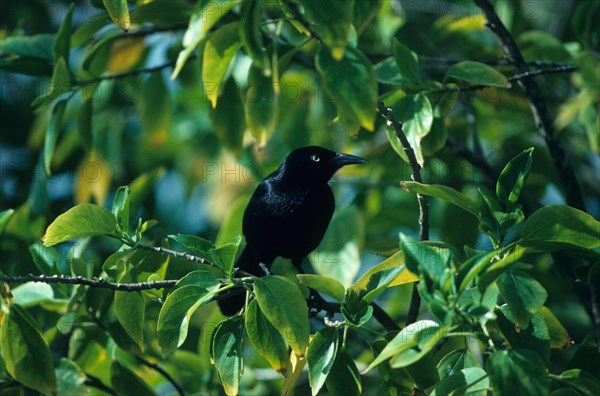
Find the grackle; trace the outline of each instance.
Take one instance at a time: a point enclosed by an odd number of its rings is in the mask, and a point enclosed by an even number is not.
[[[261,265],[270,266],[274,259],[279,256],[291,260],[293,265],[301,271],[301,265],[304,258],[319,245],[331,220],[335,206],[334,196],[328,182],[335,172],[345,165],[367,163],[367,161],[357,156],[335,152],[318,146],[311,146],[295,149],[289,154],[279,168],[269,175],[258,185],[245,210],[243,218],[243,232],[247,243],[236,264],[237,268],[257,276],[264,275]],[[243,307],[245,294],[237,294],[218,301],[224,315],[233,315]]]

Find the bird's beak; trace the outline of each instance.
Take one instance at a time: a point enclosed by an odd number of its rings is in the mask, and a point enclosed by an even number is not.
[[[347,165],[356,164],[365,164],[369,162],[364,159],[353,155],[341,153],[337,153],[337,154],[331,161],[336,168],[340,168]]]

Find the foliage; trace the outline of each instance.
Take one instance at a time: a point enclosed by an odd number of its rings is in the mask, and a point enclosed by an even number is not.
[[[549,1],[496,2],[497,11],[526,59],[531,75],[515,75],[476,5],[450,0],[412,7],[409,1],[185,0],[52,2],[35,1],[9,3],[0,26],[3,118],[0,140],[3,197],[0,202],[1,296],[0,327],[0,394],[71,394],[361,394],[463,394],[594,395],[600,393],[600,356],[593,335],[593,304],[599,307],[600,229],[598,201],[598,51],[598,2],[563,1],[557,14]],[[293,148],[311,143],[354,152],[368,159],[370,165],[343,170],[333,184],[339,206],[321,246],[308,258],[314,273],[297,274],[287,260],[276,260],[270,275],[258,278],[235,271],[235,257],[242,245],[241,218],[253,187]],[[537,103],[518,85],[534,73],[558,133],[541,140],[530,106]],[[377,112],[379,100],[391,109],[423,170],[423,183],[412,181],[406,150],[393,127]],[[247,296],[243,312],[224,318],[213,301],[238,291]],[[431,214],[420,226],[428,229],[431,240],[419,241],[417,195],[429,198]],[[416,322],[406,324],[413,284],[424,303]],[[329,302],[317,312],[307,288],[319,291]],[[579,180],[565,180],[559,169],[570,162]],[[568,200],[580,191],[587,209]],[[168,287],[154,289],[153,281],[172,280]],[[30,272],[41,282],[18,283]],[[106,288],[116,283],[134,286],[135,290]]]

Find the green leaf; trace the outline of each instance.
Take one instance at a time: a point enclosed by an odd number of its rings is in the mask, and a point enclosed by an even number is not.
[[[166,141],[170,133],[173,108],[169,92],[161,73],[153,73],[143,84],[141,90],[141,96],[139,102],[139,115],[144,131],[153,139],[157,142],[161,142]]]
[[[60,358],[55,371],[57,382],[57,395],[64,395],[72,396],[79,395],[84,395],[88,393],[88,389],[85,383],[86,379],[86,376],[83,370],[74,362],[66,358]]]
[[[401,79],[405,82],[413,83],[417,84],[421,82],[420,67],[418,57],[415,53],[395,39],[393,41],[393,49],[394,59],[398,68]]]
[[[431,329],[435,333],[441,329],[440,325],[438,323],[428,320],[422,320],[407,326],[398,333],[386,346],[381,352],[367,368],[365,372],[370,370],[374,367],[406,350],[419,346],[419,334],[427,335],[429,340],[431,337]]]
[[[533,352],[523,349],[513,349],[509,350],[498,351],[491,355],[486,364],[486,370],[490,378],[494,394],[500,396],[511,396],[523,394],[530,396],[544,396],[548,395],[550,388],[547,371],[544,363],[540,357]]]
[[[326,387],[331,395],[358,396],[362,394],[362,390],[361,375],[353,360],[348,353],[340,348],[338,349],[335,360],[326,381]]]
[[[332,278],[320,275],[310,274],[298,274],[297,277],[300,282],[304,285],[310,288],[335,298],[338,302],[342,302],[344,298],[345,289],[343,285],[338,281]]]
[[[499,289],[511,312],[516,322],[523,327],[527,326],[532,314],[538,313],[540,309],[544,304],[548,296],[547,292],[539,282],[526,273],[515,271],[509,271],[500,276],[497,282]]]
[[[517,244],[492,251],[489,255],[483,258],[483,260],[491,256],[493,252],[496,252],[497,256],[501,258],[490,265],[486,267],[485,263],[481,262],[484,271],[480,273],[479,278],[478,288],[483,291],[509,268],[527,254],[532,253],[532,249],[526,248]]]
[[[404,181],[400,183],[404,190],[441,199],[461,208],[472,214],[478,218],[481,216],[479,208],[477,204],[472,199],[450,187],[433,184],[423,184],[416,182],[408,181]]]
[[[43,283],[32,282],[28,282],[18,286],[11,290],[15,303],[24,308],[38,305],[44,302],[51,301],[54,297],[54,292],[51,285]]]
[[[496,324],[500,330],[503,336],[511,347],[515,349],[523,348],[535,353],[548,365],[551,353],[550,348],[549,333],[546,325],[540,314],[533,314],[526,328],[517,324],[511,312],[506,305],[496,310]]]
[[[7,372],[17,381],[28,387],[45,394],[53,393],[56,389],[56,377],[51,354],[48,346],[42,336],[41,330],[32,317],[28,314],[26,310],[17,304],[12,304],[8,312],[3,313],[0,330],[0,347]]]
[[[238,235],[233,238],[230,242],[224,245],[211,250],[210,250],[209,254],[212,259],[214,264],[221,268],[226,275],[229,276],[232,274],[233,267],[235,263],[237,252],[241,243],[242,237]]]
[[[450,395],[471,395],[476,394],[480,396],[485,396],[489,387],[489,379],[485,370],[478,367],[468,367],[460,370],[445,378],[434,387],[429,395],[433,396]]]
[[[217,292],[221,284],[220,280],[212,273],[204,270],[197,270],[189,273],[179,280],[176,285],[176,288],[179,288],[190,285],[197,286],[207,290],[211,293]]]
[[[312,396],[317,395],[319,391],[324,384],[333,366],[337,351],[339,338],[338,329],[333,327],[326,327],[314,335],[309,345],[308,349],[307,358],[310,387],[312,391]]]
[[[233,203],[229,205],[222,221],[221,222],[218,234],[216,238],[216,244],[221,245],[229,241],[236,236],[242,234],[242,225],[243,215],[251,196],[250,194],[243,194],[233,201]]]
[[[555,315],[545,306],[540,309],[539,313],[541,317],[545,323],[548,330],[550,341],[550,347],[554,349],[563,349],[569,347],[571,344],[571,338],[568,332]]]
[[[163,355],[168,355],[177,349],[185,340],[187,336],[189,320],[192,314],[202,305],[210,301],[214,294],[206,289],[202,287],[194,285],[187,285],[179,288],[167,296],[167,298],[160,311],[157,327],[157,336]]]
[[[202,73],[202,79],[207,96],[212,105],[212,108],[216,108],[218,95],[227,95],[231,98],[235,97],[239,98],[237,87],[232,79],[228,80],[232,83],[224,87],[223,82],[230,64],[232,60],[242,45],[239,35],[239,22],[232,22],[217,29],[208,39],[205,46],[203,54]]]
[[[371,277],[380,272],[395,268],[400,268],[400,271],[397,275],[391,282],[387,284],[387,287],[391,287],[408,283],[413,283],[420,279],[405,267],[403,254],[399,251],[373,267],[363,274],[351,287],[351,289],[358,293],[366,296],[365,290],[370,289],[368,293],[374,300],[384,289],[379,288],[369,289],[369,285],[369,284],[373,285],[376,283],[372,283]],[[380,279],[382,274],[376,276]]]
[[[507,88],[511,87],[510,83],[506,77],[492,67],[482,63],[473,61],[463,61],[452,66],[446,74],[446,77],[453,78],[473,83],[478,84]]]
[[[239,24],[239,36],[247,53],[252,58],[254,67],[262,69],[265,77],[271,76],[271,67],[268,54],[263,44],[260,30],[263,12],[263,0],[243,0],[240,15],[242,20]]]
[[[141,351],[144,351],[144,330],[145,304],[143,296],[140,292],[132,292],[116,291],[114,297],[114,305],[118,321],[123,327],[127,333],[138,345]]]
[[[382,7],[383,0],[373,0],[369,1],[354,1],[353,23],[359,36],[370,24],[379,12]]]
[[[463,369],[472,368],[480,368],[479,364],[474,356],[466,349],[461,349],[457,350],[454,350],[442,358],[437,365],[438,374],[442,380],[450,376],[459,372]]]
[[[214,25],[234,6],[240,3],[240,0],[217,0],[215,1],[201,1],[197,2],[191,17],[186,31],[183,38],[183,47],[177,58],[176,65],[170,79],[175,79],[196,47]]]
[[[50,176],[51,172],[51,165],[57,139],[62,125],[67,103],[67,100],[61,100],[54,105],[49,125],[45,135],[44,148],[44,165],[47,176]]]
[[[93,110],[93,101],[90,97],[82,102],[77,118],[77,128],[80,141],[85,150],[89,153],[92,151],[93,145],[93,126],[92,122]]]
[[[499,255],[500,251],[498,250],[492,250],[494,251],[478,254],[472,257],[471,257],[462,264],[456,277],[456,283],[459,289],[460,290],[464,290],[471,285],[471,283],[479,273],[485,269],[489,265],[491,261]]]
[[[131,15],[132,23],[139,23],[137,24],[149,23],[161,27],[165,27],[169,28],[178,25],[182,25],[188,22],[193,10],[193,4],[185,0],[155,0],[150,2],[136,3],[135,12]]]
[[[396,280],[401,273],[406,270],[405,265],[400,265],[372,273],[369,277],[365,287],[357,290],[362,304],[369,304],[375,300],[392,282]]]
[[[69,58],[71,34],[72,17],[75,4],[71,4],[60,26],[54,42],[53,49],[53,57],[56,62],[62,57],[68,65]]]
[[[235,316],[219,323],[212,334],[211,346],[211,354],[222,385],[227,395],[237,395],[238,393],[240,379],[243,368],[243,345],[244,321],[242,316]]]
[[[111,212],[101,207],[91,204],[80,204],[70,209],[56,218],[53,223],[49,225],[43,238],[44,246],[52,246],[62,242],[77,238],[100,235],[118,236],[117,227],[115,218]]]
[[[496,193],[500,203],[506,212],[511,212],[515,209],[516,203],[522,188],[529,174],[532,162],[533,148],[529,148],[515,157],[505,166],[498,179],[496,186]]]
[[[362,242],[364,225],[363,219],[357,209],[353,207],[346,207],[348,208],[339,209],[335,212],[327,230],[317,249],[309,256],[312,266],[318,274],[332,278],[337,280],[345,286],[349,286],[360,268],[360,255],[359,246]]]
[[[439,327],[432,326],[419,330],[414,339],[415,345],[408,348],[403,348],[394,355],[390,361],[390,366],[393,368],[407,367],[420,360],[428,354],[433,349],[435,345],[443,339],[448,331],[448,327]]]
[[[308,318],[308,308],[305,299],[297,285],[288,279],[281,276],[266,276],[255,280],[254,285],[254,290],[259,306],[266,317],[285,339],[297,356],[304,356],[309,342],[310,328]]]
[[[263,146],[274,131],[277,123],[278,113],[278,105],[277,100],[278,94],[274,87],[273,76],[266,77],[258,66],[253,63],[248,75],[248,87],[244,95],[245,111],[245,118],[247,126],[259,145]]]
[[[9,221],[12,215],[15,211],[14,209],[7,209],[7,210],[0,212],[0,235],[2,235],[5,227]]]
[[[584,369],[600,379],[600,354],[597,345],[592,336],[589,333],[578,346],[569,363],[567,368],[577,368]]]
[[[39,96],[32,102],[32,106],[36,107],[43,103],[52,101],[62,94],[70,91],[71,87],[69,72],[65,59],[61,58],[56,63],[54,68],[50,85],[50,90],[46,93]]]
[[[341,60],[345,53],[345,49],[348,43],[348,37],[352,28],[354,0],[348,1],[334,1],[328,2],[308,0],[296,0],[302,7],[305,20],[310,24],[310,29],[314,31],[328,48],[331,55],[335,60]]]
[[[41,59],[49,61],[55,61],[53,54],[53,46],[56,36],[53,34],[37,34],[37,35],[5,37],[0,41],[0,51],[5,54],[12,54],[21,57]]]
[[[398,121],[402,122],[404,132],[410,145],[411,146],[420,165],[423,166],[424,160],[421,145],[421,141],[430,131],[433,124],[433,110],[429,99],[422,93],[410,96],[404,96],[397,101],[392,107],[394,114]],[[386,128],[387,136],[394,149],[401,158],[408,162],[408,158],[400,141],[394,132],[390,128]]]
[[[129,30],[130,24],[130,17],[127,2],[127,0],[103,0],[103,3],[109,15],[114,23],[126,32]]]
[[[118,396],[135,395],[146,395],[151,396],[156,395],[156,392],[131,369],[119,360],[114,359],[110,367],[110,380],[113,388]]]
[[[349,117],[356,120],[361,126],[370,131],[374,131],[374,123],[376,114],[377,98],[377,80],[371,63],[365,55],[357,49],[347,48],[344,52],[344,56],[339,61],[333,58],[330,52],[322,47],[316,59],[316,66],[328,93],[333,98],[338,110],[338,115]]]
[[[594,396],[600,394],[600,380],[586,371],[579,369],[571,369],[563,372],[557,382],[563,383],[569,388],[573,390],[575,395]]]
[[[549,205],[541,208],[534,212],[527,220],[524,226],[520,243],[525,246],[529,246],[549,250],[577,249],[578,248],[593,249],[600,246],[600,222],[596,220],[590,215],[577,209],[563,205]]]
[[[291,367],[289,348],[282,336],[272,324],[268,320],[260,308],[256,300],[251,300],[248,305],[245,317],[245,325],[249,338],[253,343],[260,354],[268,361],[272,368],[287,378],[288,371]]]
[[[451,274],[452,269],[450,264],[452,255],[449,249],[432,245],[425,242],[419,242],[408,236],[400,233],[400,247],[404,255],[404,259],[407,267],[412,273],[425,275],[437,284],[442,285]]]
[[[130,190],[128,186],[120,186],[116,192],[112,207],[112,212],[115,217],[117,222],[117,226],[123,233],[127,233],[129,228],[129,198]]]
[[[179,243],[185,247],[193,254],[203,257],[209,255],[209,252],[216,247],[213,243],[202,238],[192,235],[180,234],[175,235],[168,235],[168,239],[169,238]]]

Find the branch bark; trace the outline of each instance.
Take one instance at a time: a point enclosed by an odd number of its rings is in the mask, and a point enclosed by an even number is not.
[[[20,276],[10,276],[0,275],[0,281],[8,283],[17,283],[36,282],[52,284],[56,283],[78,285],[84,285],[99,288],[103,288],[118,291],[130,292],[157,289],[170,288],[175,286],[178,280],[169,280],[145,282],[133,283],[116,283],[108,281],[102,278],[96,279],[85,278],[80,276],[74,277],[63,275],[56,275],[50,276],[29,274]]]
[[[487,26],[494,34],[498,40],[508,60],[513,66],[517,74],[513,76],[524,91],[529,101],[534,118],[539,131],[545,141],[560,177],[564,184],[566,192],[566,200],[569,205],[585,211],[585,205],[582,192],[572,165],[565,149],[558,138],[544,98],[536,82],[533,77],[540,74],[529,70],[528,66],[511,34],[501,21],[489,0],[475,0],[476,5],[481,9],[487,21]]]
[[[378,104],[378,110],[386,120],[388,125],[394,129],[396,135],[399,139],[408,158],[412,171],[412,179],[417,182],[422,183],[421,167],[417,160],[413,149],[404,133],[402,123],[396,119],[391,108],[387,107],[381,100]],[[419,211],[420,241],[429,240],[429,206],[425,195],[417,194],[417,198],[419,207]],[[418,292],[417,283],[414,283],[412,291],[411,300],[407,316],[406,325],[410,325],[416,321],[420,307],[421,299]]]

